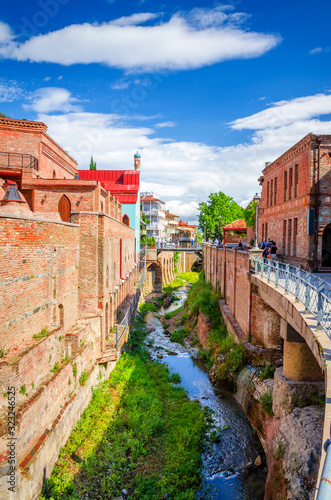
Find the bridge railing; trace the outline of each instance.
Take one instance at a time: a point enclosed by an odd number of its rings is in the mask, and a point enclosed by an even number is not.
[[[193,246],[191,242],[166,243],[162,243],[164,244],[158,242],[157,244],[156,242],[155,248],[159,250],[162,249],[172,249],[175,251],[179,248],[185,249],[184,248],[188,249],[201,250],[202,248],[202,244],[200,243],[194,242]]]
[[[257,274],[278,286],[283,287],[286,293],[290,293],[295,296],[296,300],[301,302],[305,307],[305,312],[309,312],[316,318],[318,329],[324,329],[331,341],[331,286],[320,278],[300,268],[269,259],[262,258],[255,255],[250,255],[250,272]]]

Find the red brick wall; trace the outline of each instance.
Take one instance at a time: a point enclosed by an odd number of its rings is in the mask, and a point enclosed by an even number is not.
[[[20,153],[29,154],[35,157],[39,162],[39,173],[41,177],[51,179],[55,176],[57,178],[73,178],[77,170],[77,162],[52,139],[46,133],[47,128],[45,124],[34,122],[6,119],[0,119],[0,151],[5,152]]]
[[[51,223],[34,220],[15,219],[0,217],[0,261],[5,264],[0,267],[0,345],[6,349],[22,348],[24,344],[32,339],[33,335],[39,333],[45,325],[59,326],[59,303],[64,305],[64,319],[66,329],[76,321],[78,301],[77,288],[78,284],[79,228],[63,223]]]
[[[276,160],[266,167],[263,171],[263,177],[261,199],[259,206],[258,227],[258,237],[261,244],[263,233],[265,240],[266,234],[265,228],[267,223],[267,236],[276,241],[279,254],[284,261],[307,268],[312,268],[314,264],[314,253],[315,245],[314,236],[307,236],[307,209],[315,207],[316,199],[317,163],[318,153],[316,140],[317,136],[309,134]],[[319,227],[323,229],[330,217],[331,201],[330,185],[331,177],[331,159],[329,155],[331,151],[331,136],[320,136],[322,140],[320,155],[320,200]],[[294,219],[297,219],[297,230],[296,243],[294,235]],[[275,204],[275,178],[277,178],[277,196]],[[290,171],[292,172],[291,200],[290,197]],[[286,220],[285,245],[284,244],[284,224]],[[286,201],[284,201],[284,191],[287,184]],[[319,249],[321,253],[321,237],[320,235]],[[289,235],[289,219],[291,229]],[[319,263],[321,255],[319,253]],[[298,182],[295,188],[297,178]]]

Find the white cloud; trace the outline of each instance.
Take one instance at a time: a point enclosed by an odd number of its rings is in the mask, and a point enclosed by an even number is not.
[[[0,44],[6,44],[10,42],[12,40],[13,36],[11,29],[7,24],[1,21],[0,22]]]
[[[329,52],[331,51],[331,47],[329,46],[327,47],[318,47],[311,50],[309,52],[310,55],[315,55],[324,52]]]
[[[290,100],[285,100],[273,103],[271,107],[260,112],[244,118],[240,118],[230,123],[231,128],[238,130],[247,129],[255,130],[282,126],[299,121],[309,119],[315,116],[325,115],[331,113],[331,94],[317,94],[311,96],[301,97]]]
[[[38,113],[47,113],[57,111],[67,112],[74,111],[78,111],[81,109],[79,105],[77,105],[78,99],[72,97],[70,92],[67,89],[55,87],[45,87],[37,90],[31,97],[32,102],[28,104],[23,105],[24,109],[36,111]]]
[[[151,13],[137,14],[102,24],[93,24],[71,25],[57,31],[38,35],[23,43],[10,42],[7,35],[8,44],[0,45],[0,56],[21,61],[42,62],[50,62],[65,65],[98,63],[131,71],[153,71],[194,69],[232,59],[242,59],[258,57],[276,47],[282,41],[278,35],[251,32],[240,27],[234,21],[234,14],[219,11],[203,9],[203,15],[198,23],[196,15],[176,13],[169,21],[149,26],[141,26],[136,24],[153,19],[157,16]]]
[[[0,102],[12,102],[20,99],[25,96],[25,92],[24,91],[19,85],[16,81],[1,81],[0,79]]]
[[[46,82],[51,80],[51,77],[47,76],[49,77],[45,77],[44,80],[45,82],[46,80]]]
[[[129,88],[131,83],[130,82],[129,80],[119,79],[110,84],[110,87],[115,90],[121,90]]]
[[[112,25],[125,27],[123,26],[130,26],[139,25],[156,18],[159,17],[158,14],[148,13],[138,13],[130,16],[124,16],[113,21],[108,24]]]
[[[176,123],[172,121],[165,121],[167,122],[163,122],[155,124],[155,127],[158,128],[171,127],[175,127],[176,125]]]
[[[143,127],[128,127],[123,122],[123,117],[98,113],[75,112],[59,115],[41,114],[37,117],[48,125],[50,134],[79,162],[79,168],[88,168],[91,154],[96,161],[99,169],[133,169],[133,155],[138,149],[142,155],[142,189],[156,191],[167,204],[167,208],[185,220],[194,221],[198,212],[198,203],[206,200],[211,192],[222,191],[244,205],[260,188],[257,181],[265,162],[274,160],[310,132],[325,134],[331,133],[331,121],[322,121],[318,118],[298,119],[294,116],[292,122],[284,123],[280,121],[276,128],[272,121],[261,126],[261,122],[256,122],[257,130],[253,132],[250,142],[227,147],[211,146],[203,143],[187,142],[155,138],[153,128]],[[299,116],[310,116],[311,100],[305,100],[307,111]]]

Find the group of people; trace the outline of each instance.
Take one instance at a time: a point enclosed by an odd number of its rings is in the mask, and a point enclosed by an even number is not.
[[[271,240],[269,237],[268,240],[263,242],[262,243],[261,248],[263,251],[263,258],[269,258],[272,260],[276,260],[277,258],[277,249],[276,242]]]

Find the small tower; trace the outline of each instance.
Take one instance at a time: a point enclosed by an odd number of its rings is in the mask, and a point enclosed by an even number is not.
[[[141,161],[141,156],[138,151],[137,152],[134,156],[134,166],[136,171],[140,171]]]

